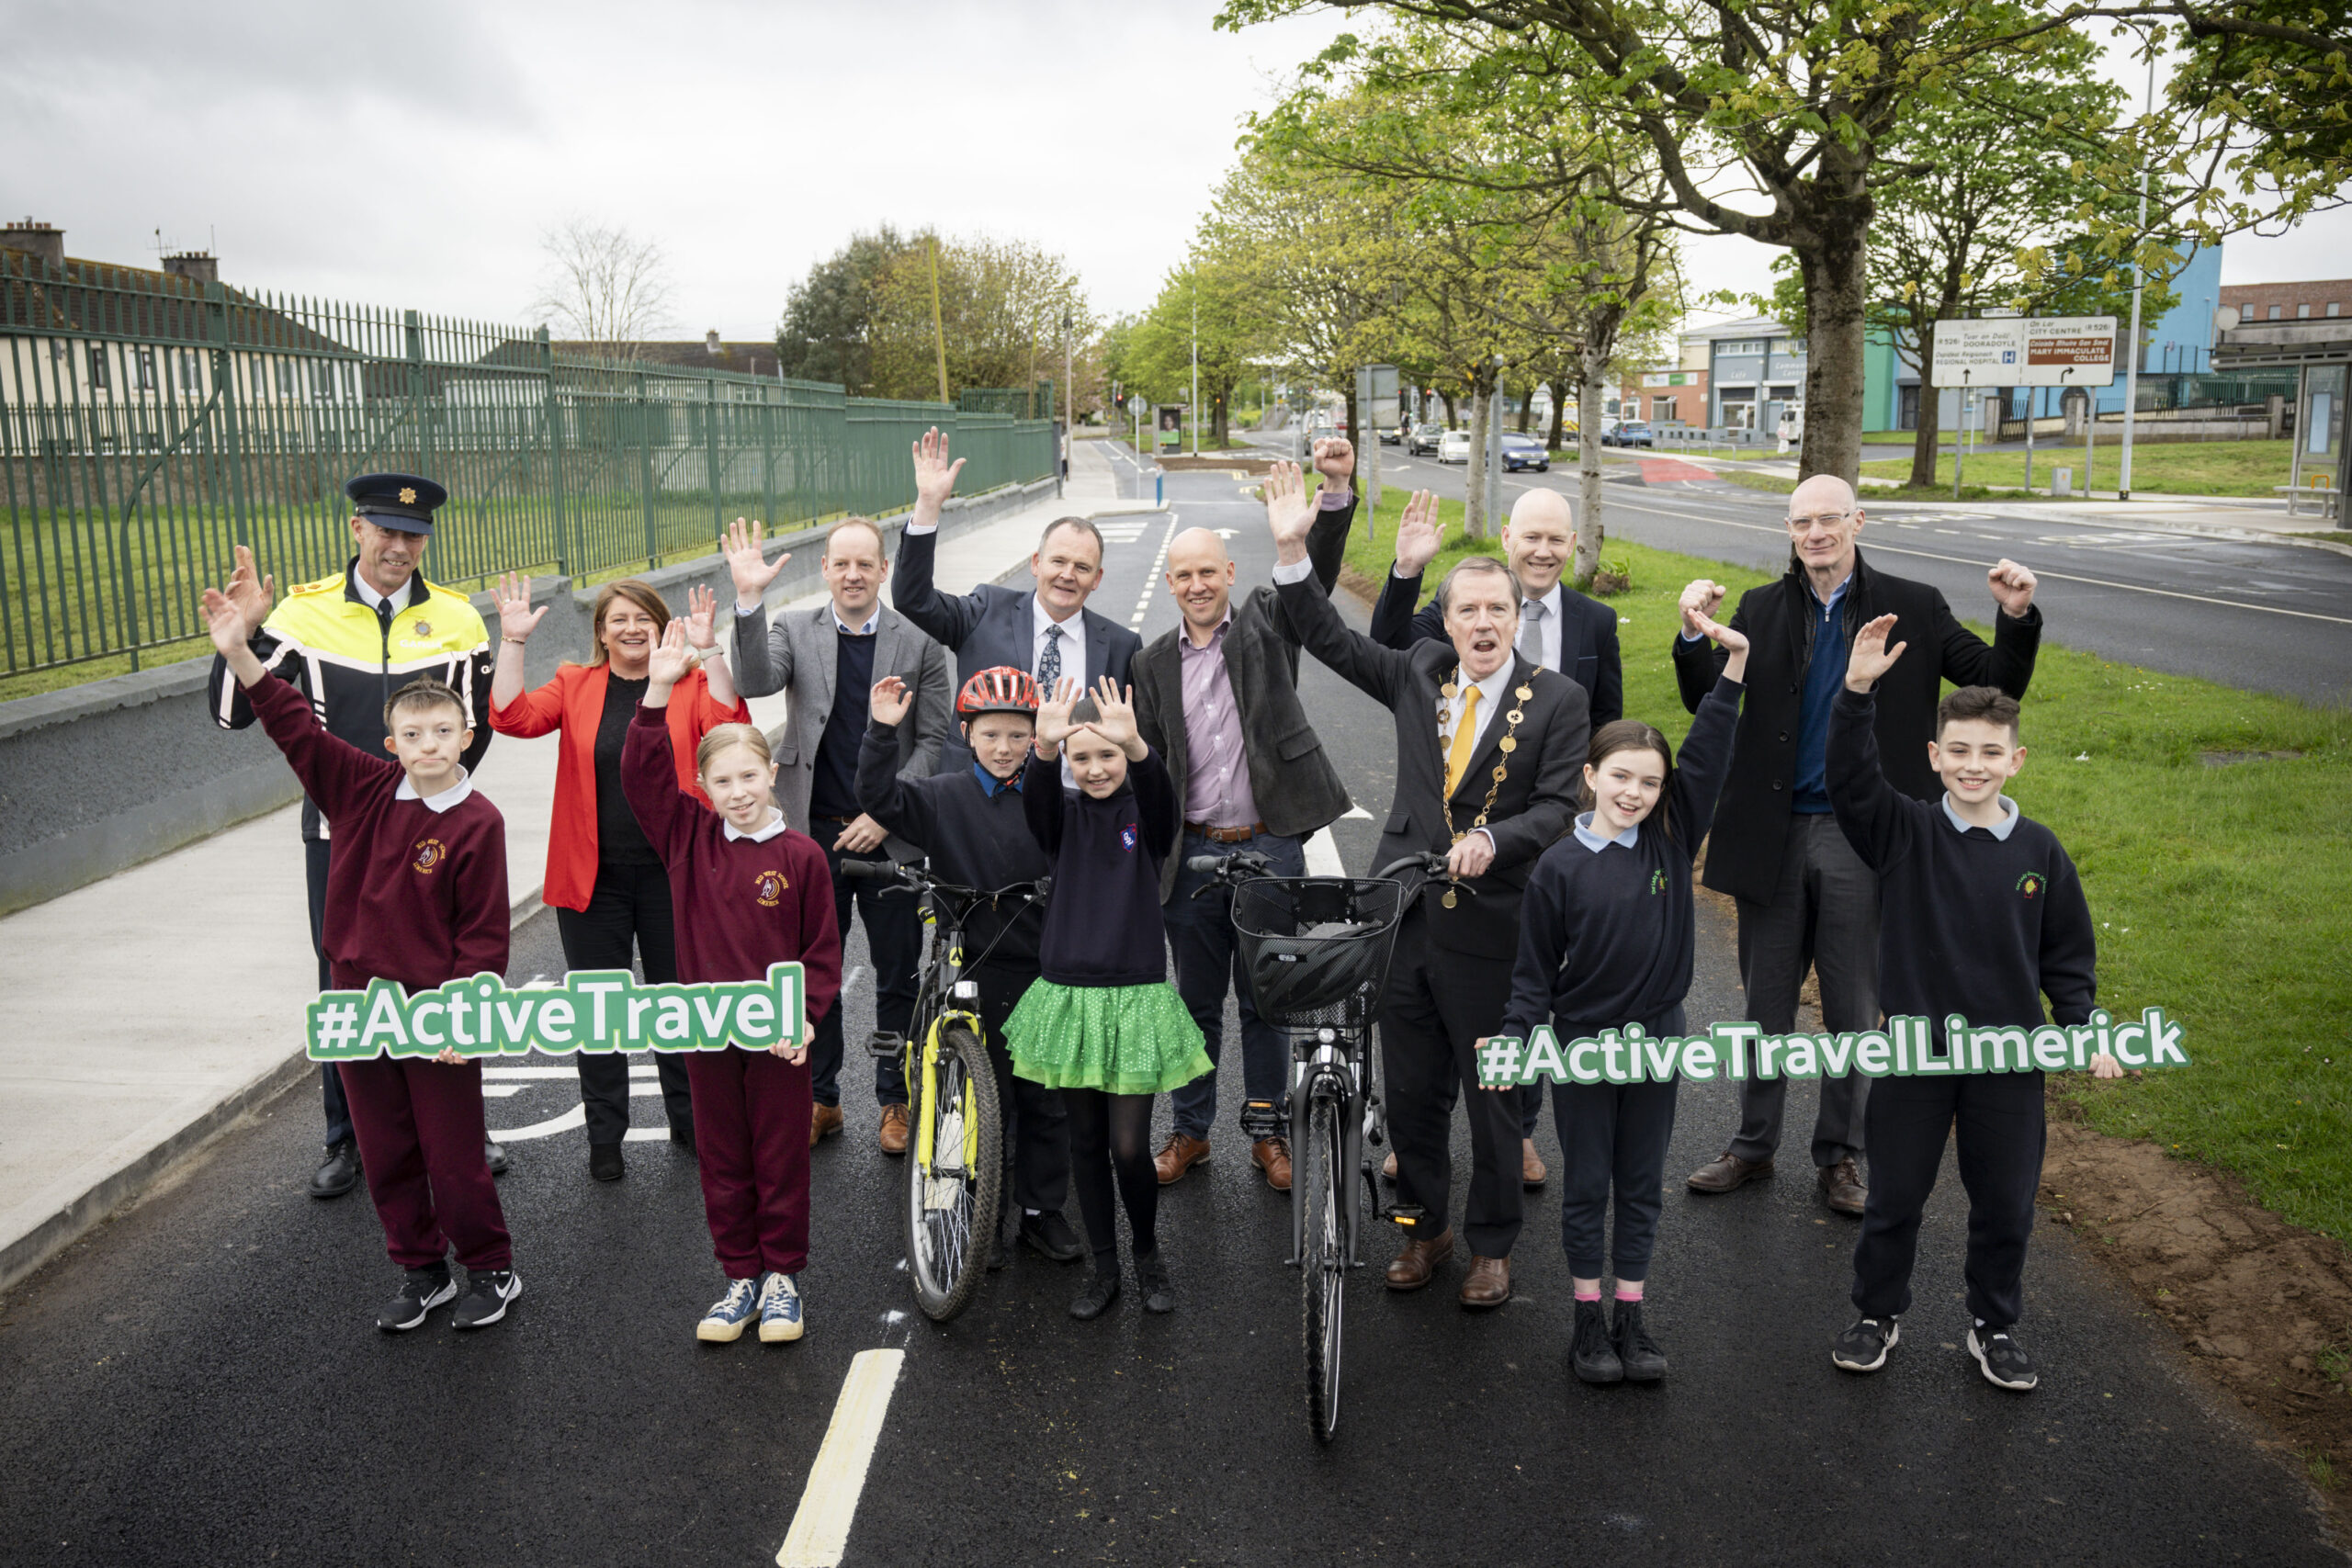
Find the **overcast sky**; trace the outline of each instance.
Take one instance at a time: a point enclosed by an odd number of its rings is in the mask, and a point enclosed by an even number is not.
[[[1113,6],[1039,0],[865,0],[853,6],[690,0],[624,7],[599,0],[414,1],[366,7],[333,0],[0,0],[0,212],[60,225],[74,256],[153,265],[157,245],[218,249],[225,278],[240,285],[506,321],[526,321],[548,227],[575,215],[657,236],[670,255],[679,335],[770,336],[788,285],[856,231],[882,223],[1022,237],[1066,255],[1105,315],[1143,307],[1182,249],[1247,115],[1345,24],[1323,14],[1233,35],[1213,30],[1214,0],[1148,0]],[[2231,282],[2340,276],[2352,270],[2352,221],[2339,213],[2286,240],[2230,242],[2224,273]],[[1742,240],[1696,243],[1690,268],[1700,289],[1764,288],[1771,251]]]

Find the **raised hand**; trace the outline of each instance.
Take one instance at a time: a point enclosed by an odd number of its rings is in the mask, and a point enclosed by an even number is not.
[[[779,556],[772,564],[764,559],[763,550],[763,526],[759,521],[747,522],[740,516],[730,526],[721,547],[735,586],[739,604],[752,603],[762,597],[791,557],[790,551]]]
[[[1685,625],[1694,626],[1701,635],[1710,638],[1724,649],[1727,655],[1723,673],[1735,682],[1744,682],[1746,666],[1750,648],[1750,641],[1744,633],[1719,624],[1707,615],[1685,611]]]
[[[1688,584],[1679,598],[1679,608],[1685,635],[1694,637],[1706,635],[1702,625],[1715,614],[1727,593],[1724,584],[1702,578]]]
[[[691,667],[687,626],[684,620],[673,618],[667,625],[661,640],[650,652],[648,671],[650,687],[661,688],[664,693],[685,676]]]
[[[684,617],[689,645],[697,650],[708,650],[716,646],[715,616],[718,605],[716,592],[707,586],[694,585],[688,590],[688,615]]]
[[[493,591],[503,637],[518,641],[526,641],[546,615],[552,604],[532,609],[530,599],[530,579],[526,575],[508,572],[500,577]]]
[[[1091,692],[1097,716],[1082,727],[1089,729],[1129,753],[1132,761],[1142,745],[1133,707],[1131,687],[1124,695],[1118,683],[1106,674],[1098,680]]]
[[[1394,570],[1398,576],[1419,576],[1440,551],[1441,537],[1437,522],[1438,503],[1434,494],[1427,490],[1413,492],[1405,505],[1396,539]]]
[[[1292,562],[1304,557],[1304,542],[1311,527],[1317,507],[1315,498],[1305,489],[1298,465],[1278,459],[1271,467],[1262,488],[1270,527],[1280,554]]]
[[[1311,466],[1323,477],[1325,489],[1344,490],[1351,486],[1355,467],[1355,457],[1351,443],[1344,437],[1334,436],[1315,440],[1311,453]]]
[[[914,702],[914,693],[898,676],[887,676],[873,686],[869,698],[869,714],[872,720],[887,727],[895,727],[903,720]]]
[[[1892,668],[1908,645],[1900,641],[1889,648],[1886,643],[1898,619],[1892,614],[1875,618],[1858,630],[1849,656],[1845,682],[1848,690],[1866,694]]]
[[[1988,570],[1988,584],[2003,613],[2013,618],[2020,618],[2030,608],[2037,584],[2036,577],[2029,569],[2004,558]]]
[[[250,547],[240,545],[233,547],[233,570],[225,589],[226,597],[235,605],[250,629],[258,628],[266,622],[274,602],[274,579],[257,573]]]
[[[1071,711],[1084,693],[1076,677],[1063,676],[1057,682],[1051,698],[1042,698],[1035,720],[1035,741],[1039,754],[1050,760],[1062,741],[1077,728],[1071,720]]]
[[[232,657],[235,650],[247,648],[251,634],[249,624],[234,601],[223,590],[208,588],[201,592],[201,610],[216,649],[225,657]]]
[[[918,506],[931,509],[934,513],[952,496],[965,459],[950,460],[950,439],[933,427],[912,445]]]

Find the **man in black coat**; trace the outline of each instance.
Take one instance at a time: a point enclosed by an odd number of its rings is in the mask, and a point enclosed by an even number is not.
[[[1397,739],[1396,785],[1374,868],[1421,852],[1446,856],[1448,880],[1404,874],[1409,904],[1397,933],[1380,1018],[1387,1122],[1399,1160],[1399,1198],[1424,1210],[1425,1220],[1386,1270],[1391,1289],[1419,1289],[1454,1246],[1449,1211],[1451,1115],[1456,1098],[1467,1100],[1475,1166],[1464,1225],[1474,1260],[1458,1296],[1464,1307],[1491,1308],[1510,1300],[1510,1253],[1522,1220],[1517,1099],[1478,1090],[1476,1043],[1498,1029],[1509,996],[1521,895],[1537,857],[1570,828],[1590,732],[1587,694],[1577,683],[1515,651],[1520,588],[1503,563],[1490,557],[1465,558],[1440,588],[1451,640],[1391,650],[1348,628],[1310,577],[1306,541],[1314,515],[1293,467],[1276,464],[1266,491],[1279,562],[1274,574],[1283,606],[1307,651],[1392,712]],[[1434,513],[1434,497],[1419,491],[1406,509],[1417,523]]]
[[[1997,611],[1990,647],[1959,624],[1937,589],[1874,570],[1855,546],[1865,517],[1849,485],[1834,476],[1815,475],[1791,494],[1788,519],[1793,558],[1781,580],[1745,593],[1729,624],[1750,641],[1747,699],[1706,853],[1704,885],[1736,899],[1738,954],[1750,1018],[1770,1035],[1791,1032],[1806,969],[1818,975],[1824,1028],[1836,1033],[1878,1027],[1878,882],[1838,829],[1826,791],[1826,749],[1829,718],[1856,629],[1882,615],[1898,618],[1888,642],[1907,642],[1909,650],[1879,683],[1876,732],[1887,775],[1897,790],[1927,801],[1943,794],[1928,757],[1942,684],[1996,686],[2022,699],[2032,672],[2041,625],[2030,570],[2003,558],[1987,572]],[[1821,1079],[1812,1155],[1821,1195],[1835,1212],[1860,1216],[1868,1192],[1858,1166],[1870,1080],[1859,1074]],[[1724,1154],[1689,1177],[1693,1190],[1725,1193],[1770,1170],[1781,1131],[1786,1080],[1770,1077],[1742,1085],[1740,1125]],[[1683,592],[1684,628],[1673,649],[1678,685],[1691,712],[1713,686],[1724,657],[1697,633],[1697,615],[1713,615],[1726,590],[1703,579]]]
[[[1266,855],[1275,876],[1305,875],[1305,839],[1347,811],[1351,802],[1295,693],[1298,639],[1273,588],[1261,586],[1236,604],[1231,593],[1237,570],[1216,531],[1194,527],[1174,536],[1168,548],[1167,582],[1180,608],[1181,625],[1147,646],[1134,661],[1134,701],[1140,735],[1166,761],[1178,795],[1182,834],[1163,863],[1161,893],[1179,993],[1201,1031],[1212,1063],[1220,1061],[1226,997],[1235,993],[1238,1006],[1245,1090],[1243,1128],[1252,1140],[1252,1159],[1276,1191],[1291,1188],[1291,1156],[1274,1118],[1286,1098],[1288,1055],[1284,1033],[1259,1019],[1247,976],[1236,967],[1230,891],[1186,865],[1192,857],[1250,851]],[[1307,544],[1317,588],[1327,595],[1339,576],[1354,507],[1351,446],[1334,437],[1315,442],[1313,460],[1324,481]],[[1172,1127],[1155,1161],[1159,1183],[1172,1183],[1206,1155],[1217,1103],[1214,1070],[1172,1092]]]
[[[1568,497],[1548,489],[1531,489],[1520,495],[1501,533],[1506,559],[1523,594],[1517,649],[1534,664],[1567,674],[1587,691],[1594,729],[1623,717],[1623,680],[1616,611],[1565,584],[1562,576],[1574,560],[1577,539]],[[1399,526],[1394,565],[1372,615],[1370,636],[1382,646],[1402,649],[1420,640],[1446,641],[1442,615],[1434,600],[1416,613],[1412,609],[1424,569],[1441,547],[1433,516],[1419,526]],[[1522,1184],[1540,1189],[1548,1175],[1532,1141],[1544,1093],[1540,1081],[1521,1089]]]
[[[933,428],[913,446],[918,497],[903,534],[892,600],[898,612],[956,655],[955,690],[982,670],[1005,665],[1031,671],[1046,692],[1065,676],[1089,685],[1106,674],[1125,687],[1141,639],[1131,630],[1083,606],[1102,578],[1102,536],[1091,522],[1073,515],[1049,523],[1032,558],[1033,591],[986,583],[961,596],[938,592],[933,576],[937,526],[964,460],[950,461],[948,439]],[[969,770],[975,758],[959,735],[951,730],[941,746],[938,773]]]

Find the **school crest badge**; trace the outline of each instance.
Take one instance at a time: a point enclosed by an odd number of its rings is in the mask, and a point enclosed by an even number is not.
[[[755,880],[755,896],[761,907],[775,908],[780,904],[783,893],[788,888],[788,881],[781,872],[771,869],[760,872]]]
[[[414,869],[422,874],[431,875],[446,859],[448,852],[444,842],[436,838],[428,838],[417,843],[412,863]]]
[[[1121,835],[1121,841],[1125,850],[1132,853],[1138,842],[1138,830],[1133,824],[1123,829]]]
[[[2032,901],[2041,896],[2045,885],[2045,878],[2040,873],[2027,872],[2018,878],[2016,886],[2026,901]]]

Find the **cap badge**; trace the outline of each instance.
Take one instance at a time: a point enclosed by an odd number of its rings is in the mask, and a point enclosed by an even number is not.
[[[402,487],[399,492],[399,500],[401,504],[412,505],[415,503],[417,498],[415,490],[411,487]]]

